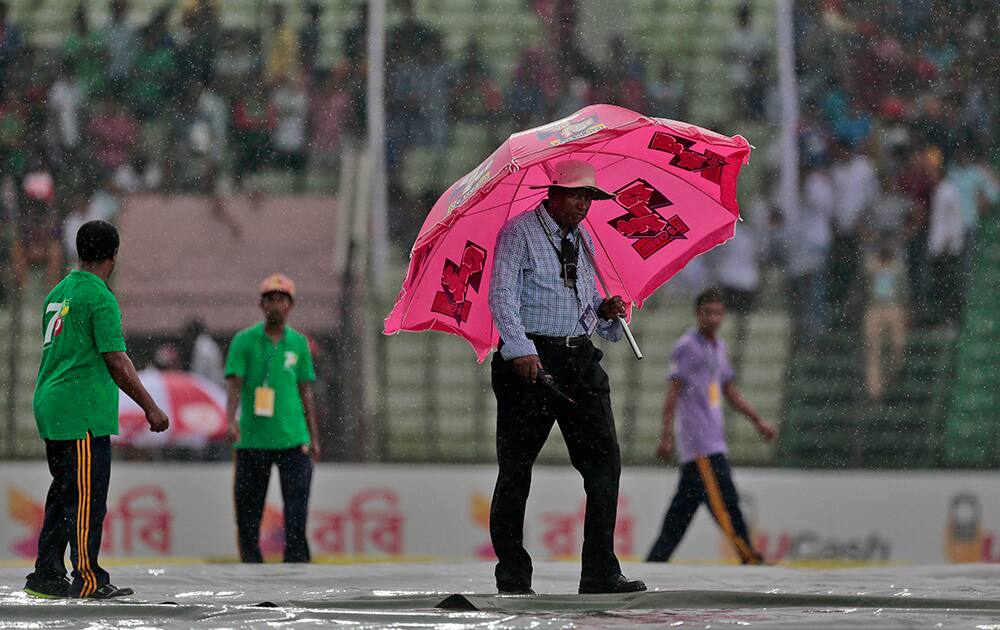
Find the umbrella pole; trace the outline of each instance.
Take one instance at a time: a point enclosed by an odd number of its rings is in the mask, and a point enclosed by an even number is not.
[[[583,248],[589,258],[604,293],[609,298],[611,295],[603,275],[598,266],[594,255],[587,241],[581,237],[581,240],[584,246]],[[634,354],[637,360],[641,360],[643,355],[624,317],[619,316],[617,318],[623,328],[625,335]]]
[[[619,316],[618,319],[622,326],[626,337],[637,360],[642,360],[643,355],[632,333],[631,332],[628,324],[624,318]]]

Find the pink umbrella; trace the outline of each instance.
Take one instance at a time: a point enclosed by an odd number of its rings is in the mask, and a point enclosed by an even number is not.
[[[735,190],[739,171],[748,160],[751,145],[741,136],[728,137],[687,123],[649,117],[613,105],[591,105],[562,120],[514,134],[478,167],[447,189],[431,210],[412,249],[410,263],[397,302],[385,322],[384,332],[439,330],[462,336],[472,345],[480,362],[497,346],[498,336],[487,302],[496,235],[507,220],[536,206],[547,191],[529,187],[548,184],[552,164],[569,159],[586,160],[595,167],[599,186],[615,195],[612,200],[594,201],[584,224],[595,242],[595,264],[607,287],[601,292],[621,295],[626,302],[640,307],[645,299],[698,255],[732,238],[739,215]]]
[[[172,445],[199,448],[211,442],[225,440],[227,436],[226,405],[226,394],[220,387],[198,375],[184,372],[164,371],[150,368],[139,372],[140,379],[156,402],[168,415],[171,421],[169,430],[159,433],[150,432],[143,412],[132,400],[121,392],[119,402],[119,435],[113,437],[113,442],[144,448]]]

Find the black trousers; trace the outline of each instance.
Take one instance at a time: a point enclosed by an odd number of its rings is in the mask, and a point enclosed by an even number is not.
[[[86,597],[109,582],[109,575],[98,563],[110,476],[111,460],[110,436],[92,437],[88,434],[87,438],[75,440],[46,440],[46,453],[48,466],[52,479],[46,498],[43,524],[40,532],[34,577],[40,580],[56,579],[66,575],[64,560],[66,549],[69,545],[73,567],[71,596]]]
[[[568,448],[571,463],[582,475],[587,498],[582,555],[582,575],[584,579],[600,580],[621,573],[613,547],[621,464],[610,399],[608,377],[599,362],[603,354],[588,341],[575,349],[538,343],[539,356],[545,370],[556,378],[558,388],[575,401],[575,406],[539,382],[533,384],[524,380],[514,370],[513,361],[505,361],[497,351],[492,359],[492,386],[498,402],[497,451],[499,470],[490,512],[490,535],[498,561],[495,572],[498,587],[505,590],[531,587],[532,562],[523,544],[523,525],[533,463],[544,444],[554,423],[558,423]]]
[[[307,562],[311,560],[306,531],[308,508],[313,466],[310,456],[299,447],[288,449],[236,449],[235,454],[235,469],[234,492],[240,561],[248,563],[262,563],[263,559],[259,546],[260,528],[272,466],[277,465],[283,504],[285,544],[283,558],[284,562]]]
[[[660,533],[647,557],[647,561],[667,562],[683,538],[701,502],[707,503],[713,517],[735,548],[743,564],[761,564],[761,557],[753,548],[739,504],[739,497],[732,480],[731,469],[725,455],[717,454],[699,458],[683,465],[677,491],[664,518]]]

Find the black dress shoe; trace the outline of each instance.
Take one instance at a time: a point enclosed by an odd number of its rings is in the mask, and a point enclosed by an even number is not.
[[[581,580],[578,593],[583,594],[609,594],[640,592],[647,590],[646,584],[640,580],[629,580],[619,573],[618,575],[608,579],[600,580]]]
[[[498,587],[498,595],[533,595],[536,593],[529,587],[512,588],[504,587],[504,588]]]

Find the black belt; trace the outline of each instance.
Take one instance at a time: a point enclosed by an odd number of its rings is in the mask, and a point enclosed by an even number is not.
[[[589,342],[589,337],[585,335],[552,337],[532,334],[528,334],[527,337],[537,344],[541,344],[571,348],[579,348]]]

